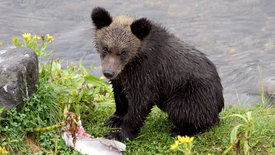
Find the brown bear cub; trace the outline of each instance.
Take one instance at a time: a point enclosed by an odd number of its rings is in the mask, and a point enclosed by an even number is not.
[[[175,126],[171,131],[173,136],[180,135],[187,135],[191,136],[204,131],[208,128],[219,122],[219,114],[224,106],[223,89],[220,79],[215,66],[203,53],[191,46],[185,43],[167,31],[162,27],[145,18],[135,19],[125,16],[121,16],[114,18],[110,16],[109,12],[102,8],[98,7],[93,9],[91,17],[96,29],[95,37],[97,50],[100,55],[102,66],[103,75],[110,80],[113,86],[116,106],[116,112],[108,119],[108,125],[112,127],[120,128],[121,131],[105,133],[106,138],[114,138],[123,142],[127,138],[131,140],[136,137],[139,133],[144,121],[154,105],[156,105],[162,110],[167,113],[169,118]]]

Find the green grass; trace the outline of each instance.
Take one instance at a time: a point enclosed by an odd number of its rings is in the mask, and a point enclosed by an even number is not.
[[[69,111],[74,112],[80,116],[87,133],[97,137],[103,137],[103,134],[113,130],[108,127],[106,123],[109,116],[113,114],[115,108],[112,91],[112,87],[108,85],[102,80],[88,74],[88,69],[84,68],[80,63],[78,67],[72,63],[68,63],[67,68],[61,68],[61,60],[57,59],[54,60],[53,55],[45,53],[47,45],[46,38],[40,46],[34,39],[32,35],[27,37],[31,37],[24,40],[24,44],[20,43],[19,39],[14,38],[14,43],[18,46],[25,46],[29,48],[33,48],[39,56],[48,56],[50,60],[46,63],[40,64],[40,82],[38,85],[38,91],[30,98],[25,100],[22,110],[18,112],[14,109],[8,112],[7,118],[0,118],[0,146],[5,148],[10,154],[55,154],[55,134],[57,137],[57,152],[60,154],[80,154],[67,146],[61,137],[60,133],[60,129],[53,129],[49,131],[41,132],[33,132],[33,128],[50,126],[64,121],[64,108],[69,106]],[[229,154],[275,154],[275,107],[266,107],[267,104],[263,96],[264,104],[255,107],[245,108],[238,106],[230,106],[224,109],[220,114],[221,119],[220,123],[210,129],[206,132],[195,136],[192,143],[193,149],[190,151],[194,154],[222,154],[225,150],[229,150]],[[170,145],[174,144],[175,138],[170,136],[169,132],[173,125],[168,119],[166,114],[155,106],[147,118],[139,136],[132,141],[124,142],[127,146],[127,151],[123,154],[181,154],[175,150],[170,150]],[[241,117],[247,117],[247,112],[251,113],[251,117],[245,121]],[[0,114],[5,110],[0,106]],[[231,147],[233,141],[234,147]]]
[[[193,152],[195,154],[206,154],[208,153],[221,154],[231,145],[230,140],[230,134],[232,129],[237,125],[243,121],[239,118],[235,117],[227,117],[233,114],[244,114],[250,110],[255,119],[254,124],[255,126],[252,132],[250,154],[270,154],[274,153],[275,141],[275,123],[270,123],[275,121],[275,108],[265,108],[261,106],[257,107],[245,108],[231,106],[223,110],[223,111],[220,115],[222,118],[220,123],[213,127],[208,131],[204,133],[196,135],[193,143],[194,147]],[[171,122],[167,119],[167,114],[161,111],[155,106],[146,120],[139,136],[131,142],[126,142],[127,146],[127,150],[124,154],[173,154],[176,152],[169,149],[171,144],[173,144],[176,138],[170,137],[169,131],[173,126]],[[113,113],[115,108],[113,104],[109,105],[98,105],[90,115],[89,113],[88,119],[84,120],[84,125],[88,133],[89,132],[96,136],[102,136],[102,134],[111,130],[107,127],[106,121],[111,114]],[[230,154],[236,151],[232,150]]]
[[[78,153],[66,147],[64,141],[61,139],[59,130],[53,130],[46,132],[34,133],[30,132],[23,126],[28,126],[28,122],[33,124],[28,127],[44,126],[52,125],[60,121],[57,119],[50,121],[52,116],[55,116],[59,114],[49,111],[54,111],[57,109],[52,109],[52,106],[43,107],[42,105],[46,105],[51,103],[47,97],[47,104],[41,103],[36,105],[29,102],[21,113],[12,112],[11,117],[15,117],[10,121],[5,121],[0,123],[7,125],[6,129],[1,129],[1,144],[8,148],[8,152],[31,153],[31,149],[25,142],[29,139],[36,145],[29,145],[32,147],[38,147],[42,153],[43,152],[54,150],[54,134],[58,135],[58,153],[65,154]],[[176,139],[170,136],[169,131],[173,126],[167,118],[167,115],[155,107],[150,114],[145,123],[139,136],[131,142],[126,142],[127,148],[126,154],[174,154],[175,151],[169,149]],[[226,117],[234,113],[244,114],[248,111],[252,111],[252,114],[255,119],[255,125],[251,139],[251,154],[270,154],[274,153],[275,141],[275,124],[271,122],[275,122],[275,108],[270,108],[266,109],[261,107],[257,107],[246,109],[238,107],[228,107],[221,113],[221,117]],[[209,153],[220,154],[230,146],[230,134],[233,127],[240,123],[242,120],[236,117],[229,117],[227,118],[222,118],[220,123],[212,128],[207,132],[195,136],[193,153],[198,154],[205,154]],[[105,132],[111,131],[111,129],[107,127],[106,121],[110,115],[114,112],[115,108],[114,104],[99,104],[83,119],[83,125],[87,132],[97,137],[102,137]],[[48,95],[44,95],[37,93],[43,98]],[[41,110],[30,110],[32,109],[43,109]],[[35,113],[41,113],[41,116],[40,116]],[[37,121],[37,125],[32,123]]]

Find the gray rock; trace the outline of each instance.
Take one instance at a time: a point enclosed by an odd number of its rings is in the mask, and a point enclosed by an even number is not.
[[[38,62],[37,56],[35,52],[30,49],[21,47],[14,47],[16,46],[8,47],[4,47],[0,46],[0,106],[4,106],[9,110],[15,106],[16,106],[17,110],[21,109],[23,103],[23,99],[31,96],[37,90],[36,85],[38,82],[39,77]]]
[[[274,96],[275,98],[275,77],[269,77],[264,79],[263,80],[263,84],[265,93],[266,93],[270,96]]]

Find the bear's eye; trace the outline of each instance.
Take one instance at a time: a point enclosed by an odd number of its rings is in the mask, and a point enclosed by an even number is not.
[[[122,56],[124,56],[128,53],[126,51],[122,51],[120,54]]]
[[[107,53],[108,55],[108,51],[107,47],[104,46],[102,49],[102,54],[106,55]]]

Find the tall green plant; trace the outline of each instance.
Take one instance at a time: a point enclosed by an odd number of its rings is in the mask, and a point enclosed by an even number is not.
[[[230,147],[223,152],[223,155],[225,155],[229,153],[232,149],[237,152],[239,153],[242,152],[246,155],[249,155],[250,153],[250,139],[251,139],[254,126],[254,120],[252,116],[252,112],[250,111],[245,114],[246,115],[237,114],[233,114],[228,117],[237,117],[241,119],[242,121],[243,122],[239,124],[233,128],[230,135],[231,145]]]
[[[59,58],[55,59],[54,57],[55,49],[53,37],[48,34],[39,36],[28,33],[22,34],[23,40],[19,37],[13,37],[13,45],[29,48],[35,51],[40,61],[42,56],[48,58],[48,61],[44,62],[39,61],[39,83],[37,92],[30,98],[26,99],[21,111],[17,112],[15,108],[8,112],[4,107],[0,107],[0,114],[7,111],[7,118],[0,118],[0,147],[6,147],[10,153],[20,152],[21,153],[30,154],[30,150],[25,142],[28,136],[36,136],[35,138],[44,153],[48,150],[53,150],[54,145],[57,141],[57,139],[52,137],[56,134],[60,142],[61,138],[57,131],[53,130],[45,132],[33,134],[34,129],[44,129],[43,127],[51,126],[52,128],[59,127],[64,124],[52,127],[53,125],[64,121],[67,112],[73,112],[80,116],[93,108],[95,103],[113,102],[112,87],[102,79],[97,78],[89,73],[89,70],[83,66],[81,60],[78,66],[71,62],[63,67],[62,62]],[[49,45],[53,45],[54,51],[46,51]],[[61,152],[68,148],[64,146],[60,149],[57,150]],[[66,144],[58,144],[58,147]]]
[[[57,95],[57,100],[59,105],[64,109],[65,105],[70,104],[71,109],[68,110],[75,112],[79,114],[86,110],[86,109],[90,109],[91,105],[95,102],[113,102],[112,87],[103,80],[96,77],[88,73],[90,71],[82,65],[82,61],[80,60],[79,66],[75,65],[72,61],[70,64],[67,64],[67,68],[64,69],[62,66],[62,61],[58,58],[54,60],[54,52],[45,53],[45,51],[49,43],[52,43],[55,52],[55,47],[52,36],[48,34],[46,36],[41,34],[41,37],[36,36],[29,33],[25,33],[22,35],[24,39],[22,44],[17,37],[13,37],[13,44],[16,46],[20,46],[33,49],[39,58],[44,57],[48,57],[48,61],[40,65],[39,76],[40,79],[45,79],[50,82],[53,86]]]
[[[39,37],[35,35],[31,35],[31,33],[26,33],[22,34],[22,35],[24,39],[22,44],[19,39],[20,38],[14,37],[13,40],[13,44],[16,46],[24,47],[29,48],[33,50],[34,50],[38,57],[47,57],[51,55],[52,55],[52,51],[47,54],[48,53],[44,52],[46,49],[49,42],[50,44],[53,40],[52,35],[51,37],[48,33],[47,36],[47,40],[44,35],[41,35],[41,37]],[[39,40],[43,40],[42,41],[40,44]],[[54,43],[53,44],[54,46]]]
[[[258,64],[258,68],[260,76],[260,80],[261,90],[261,94],[262,104],[266,105],[266,101],[264,91],[264,87],[262,77],[262,71],[259,65]]]

